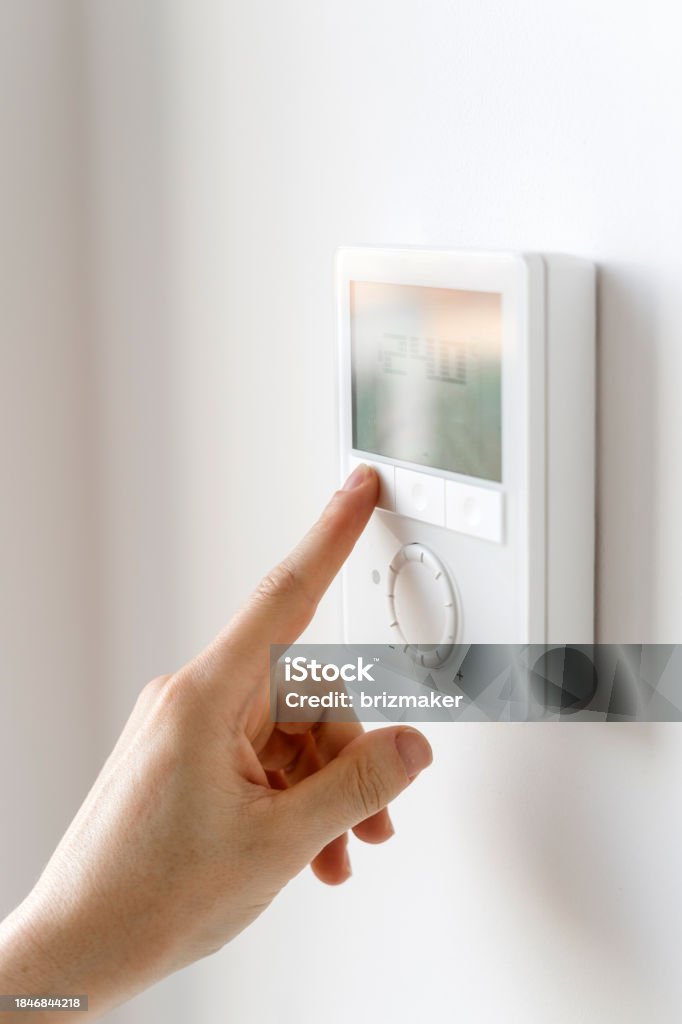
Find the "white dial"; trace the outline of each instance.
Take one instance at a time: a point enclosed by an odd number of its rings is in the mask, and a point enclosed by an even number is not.
[[[458,618],[455,592],[444,565],[428,547],[418,543],[409,543],[400,548],[389,564],[387,601],[390,629],[409,655],[420,665],[429,668],[438,667],[446,661],[456,640]]]

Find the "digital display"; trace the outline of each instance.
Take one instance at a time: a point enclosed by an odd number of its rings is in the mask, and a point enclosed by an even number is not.
[[[499,293],[385,283],[351,281],[350,286],[350,308],[353,448],[394,459],[497,482],[502,480],[501,369],[502,298]]]

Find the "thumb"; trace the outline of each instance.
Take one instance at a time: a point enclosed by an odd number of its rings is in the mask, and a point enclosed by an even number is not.
[[[359,736],[345,747],[338,756],[321,769],[277,797],[291,841],[297,848],[291,851],[296,859],[301,858],[301,864],[308,863],[321,849],[335,838],[378,812],[403,791],[418,774],[432,762],[432,750],[426,738],[414,728],[394,727],[372,731]]]

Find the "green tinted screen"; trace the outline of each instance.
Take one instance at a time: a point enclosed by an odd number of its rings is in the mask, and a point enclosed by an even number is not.
[[[502,481],[501,383],[502,296],[496,293],[397,284],[355,281],[350,282],[353,446],[361,451],[492,481]]]

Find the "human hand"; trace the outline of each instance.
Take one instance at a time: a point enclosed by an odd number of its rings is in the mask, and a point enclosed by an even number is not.
[[[367,842],[382,842],[393,833],[386,807],[431,760],[430,746],[417,730],[400,726],[365,733],[359,723],[276,725],[269,720],[269,645],[293,643],[313,617],[317,604],[352,549],[374,508],[378,485],[374,471],[359,466],[291,555],[263,580],[237,615],[205,651],[173,675],[158,678],[145,687],[109,759],[32,893],[0,928],[0,992],[88,992],[91,1012],[98,1015],[167,974],[220,948],[254,920],[288,881],[310,863],[319,879],[332,884],[343,882],[350,874],[347,852],[348,829]],[[63,1023],[81,1016],[58,1012],[53,1017]]]

